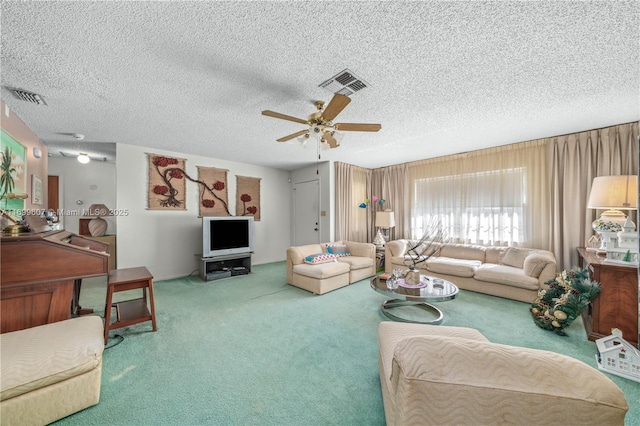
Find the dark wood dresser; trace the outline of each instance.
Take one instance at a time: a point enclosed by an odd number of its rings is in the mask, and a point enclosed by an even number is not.
[[[638,295],[638,268],[614,263],[605,262],[605,258],[583,248],[578,248],[580,259],[580,266],[589,269],[590,278],[601,283],[601,291],[588,308],[582,314],[583,320],[589,341],[594,341],[599,338],[610,335],[612,328],[617,328],[622,331],[624,339],[638,347],[638,306],[639,302]]]

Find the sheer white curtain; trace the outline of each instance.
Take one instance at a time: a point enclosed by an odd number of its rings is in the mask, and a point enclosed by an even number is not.
[[[439,220],[453,242],[499,245],[518,245],[532,247],[547,248],[549,244],[548,234],[533,231],[547,228],[545,220],[548,216],[548,179],[546,171],[546,159],[544,143],[540,141],[534,141],[409,163],[409,181],[411,192],[411,222],[412,238],[420,238],[426,227],[435,220]]]
[[[368,208],[361,208],[358,206],[366,200],[370,191],[370,178],[371,170],[339,162],[335,162],[335,223],[336,221],[335,234],[336,240],[346,240],[360,242],[371,242],[373,238],[371,233],[372,225],[372,217]]]

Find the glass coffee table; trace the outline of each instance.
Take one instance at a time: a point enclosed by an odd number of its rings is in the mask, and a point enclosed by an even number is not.
[[[448,281],[435,277],[425,275],[421,275],[420,284],[414,285],[408,284],[401,277],[398,281],[398,287],[390,290],[387,286],[387,281],[377,276],[371,278],[370,282],[371,288],[377,292],[392,298],[382,303],[381,308],[382,313],[389,318],[396,321],[427,324],[440,324],[443,320],[443,313],[437,308],[429,303],[446,301],[454,299],[457,297],[459,290],[456,285]],[[395,315],[390,312],[393,308],[405,307],[407,306],[413,306],[429,312],[437,316],[435,319],[422,321],[418,320],[405,318]]]

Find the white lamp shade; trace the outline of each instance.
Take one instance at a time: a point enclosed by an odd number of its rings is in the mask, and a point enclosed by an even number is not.
[[[112,214],[110,210],[106,205],[102,204],[91,204],[87,213],[86,216],[97,217],[108,216],[112,216]]]
[[[637,209],[637,200],[638,196],[637,179],[637,175],[622,175],[620,176],[602,176],[594,178],[591,189],[587,207],[593,209],[604,209],[633,210]]]
[[[395,227],[394,211],[387,210],[385,211],[380,211],[376,213],[375,222],[376,227],[388,228]]]

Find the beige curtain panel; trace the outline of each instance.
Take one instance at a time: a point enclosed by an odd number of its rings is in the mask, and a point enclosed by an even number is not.
[[[593,179],[598,176],[619,175],[638,175],[638,122],[634,122],[615,126],[551,138],[544,140],[548,148],[549,168],[548,174],[551,178],[550,199],[551,204],[550,217],[550,250],[554,252],[559,263],[564,269],[578,264],[577,247],[584,247],[586,242],[594,232],[591,228],[591,223],[603,212],[589,209],[586,206]],[[637,211],[629,211],[633,221],[637,223]]]
[[[371,170],[339,162],[335,162],[335,197],[336,203],[335,224],[335,234],[336,240],[345,240],[363,242],[368,242],[372,241],[370,208],[359,208],[360,204],[364,202],[369,196],[369,191],[368,187],[370,178]]]
[[[371,196],[375,195],[387,200],[381,209],[391,209],[394,213],[395,223],[395,227],[389,229],[389,240],[391,240],[411,237],[410,195],[410,187],[408,177],[408,164],[401,164],[388,167],[376,169],[372,170],[371,179],[372,179],[371,190]],[[373,225],[373,236],[377,231]]]

